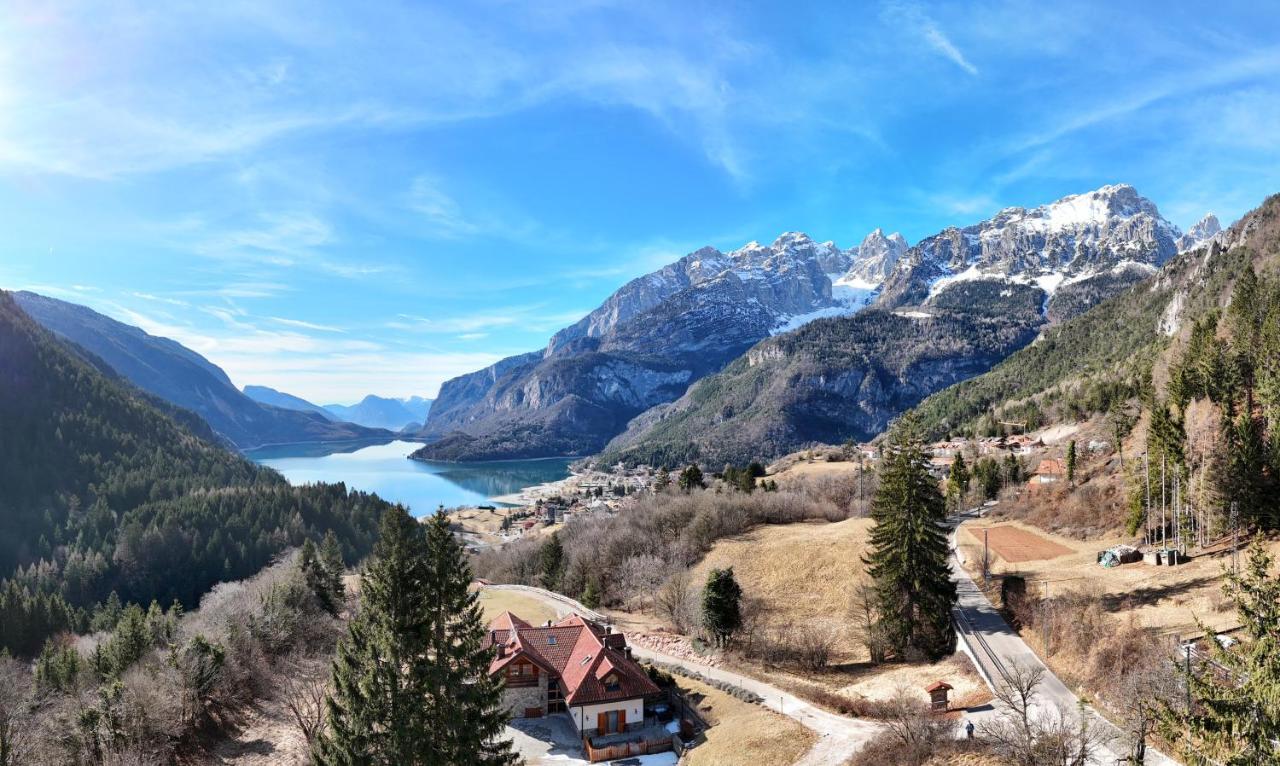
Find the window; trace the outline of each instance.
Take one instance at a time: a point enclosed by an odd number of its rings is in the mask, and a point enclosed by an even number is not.
[[[620,683],[618,677],[613,674],[609,674],[604,680],[604,686],[606,691],[611,692],[616,692],[620,690]]]
[[[556,645],[557,641],[556,636],[550,635],[547,639],[548,645]]]

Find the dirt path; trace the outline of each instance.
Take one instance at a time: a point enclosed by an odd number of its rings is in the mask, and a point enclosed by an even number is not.
[[[794,766],[834,766],[843,763],[866,742],[880,731],[880,725],[867,720],[851,718],[827,712],[789,693],[758,680],[726,669],[654,651],[634,644],[632,649],[635,656],[681,667],[699,674],[749,690],[761,697],[763,706],[789,717],[815,732],[819,738],[811,750]],[[528,586],[510,585],[488,585],[487,588],[517,590],[542,600],[562,614],[573,611],[593,620],[608,621],[605,616],[563,595]]]
[[[245,717],[236,733],[220,741],[200,763],[215,766],[296,766],[307,762],[308,751],[305,739],[293,721],[288,710],[282,702],[274,699],[260,701],[243,713]]]

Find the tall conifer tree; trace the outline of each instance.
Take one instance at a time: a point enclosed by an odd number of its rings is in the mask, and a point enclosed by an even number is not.
[[[945,502],[935,479],[930,475],[928,460],[920,443],[914,416],[907,415],[896,425],[884,454],[880,484],[872,503],[871,516],[875,522],[870,539],[871,553],[863,559],[874,582],[883,636],[899,658],[916,652],[933,662],[953,652],[956,639],[950,623],[951,609],[957,598],[947,559],[949,546],[942,524],[945,518]]]
[[[452,534],[446,514],[440,509],[426,524],[427,556],[430,574],[424,587],[431,628],[426,638],[424,669],[430,697],[425,706],[434,759],[428,762],[451,766],[505,766],[519,762],[509,741],[501,736],[509,717],[502,703],[502,685],[487,674],[494,650],[483,646],[487,631],[477,593],[471,589],[472,575],[462,547]]]
[[[315,758],[323,766],[410,766],[445,763],[430,757],[424,712],[427,695],[422,648],[430,628],[427,583],[430,578],[425,548],[426,540],[421,526],[402,506],[395,506],[384,513],[373,557],[361,584],[361,607],[349,626],[347,636],[340,642],[333,668],[333,689],[327,701],[328,729],[319,741]]]

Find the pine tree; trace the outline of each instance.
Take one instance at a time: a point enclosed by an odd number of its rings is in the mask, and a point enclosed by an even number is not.
[[[682,471],[679,477],[679,485],[680,489],[686,492],[690,492],[695,488],[705,488],[704,475],[696,463],[690,465]]]
[[[1276,501],[1274,491],[1266,471],[1268,456],[1259,422],[1247,413],[1241,413],[1234,424],[1224,423],[1224,430],[1228,438],[1228,450],[1226,486],[1231,499],[1238,502],[1244,518],[1249,522],[1272,528],[1279,525],[1275,515]]]
[[[544,542],[539,551],[539,581],[542,587],[551,590],[558,590],[564,565],[564,549],[558,535],[553,534]]]
[[[671,483],[670,474],[667,468],[664,466],[658,470],[653,484],[655,492],[661,492],[668,488]]]
[[[929,471],[929,463],[918,438],[914,417],[907,415],[894,428],[882,463],[880,484],[873,499],[871,516],[875,523],[870,536],[871,553],[863,559],[875,584],[882,635],[898,657],[917,652],[933,662],[953,652],[956,639],[950,623],[951,609],[957,598],[947,559],[949,549],[942,523],[945,518],[945,501]]]
[[[339,644],[333,670],[333,689],[326,702],[329,726],[318,743],[315,761],[324,766],[411,766],[442,763],[429,757],[425,710],[428,694],[423,647],[430,629],[427,584],[430,574],[426,556],[426,539],[421,526],[403,507],[395,506],[384,513],[372,559],[361,583],[361,607],[348,626],[348,634]]]
[[[1161,724],[1165,735],[1180,745],[1190,764],[1218,763],[1227,766],[1280,766],[1280,681],[1280,576],[1270,572],[1274,560],[1259,542],[1250,548],[1246,566],[1240,573],[1228,572],[1224,590],[1237,608],[1246,638],[1229,652],[1220,645],[1212,631],[1205,629],[1204,642],[1215,661],[1227,671],[1223,674],[1193,665],[1189,674],[1182,668],[1183,682],[1189,685],[1191,700],[1190,711],[1176,701],[1162,704]]]
[[[1075,477],[1077,456],[1075,440],[1071,440],[1068,445],[1066,453],[1066,476],[1068,484],[1073,486]]]
[[[971,482],[971,476],[962,454],[957,453],[948,474],[948,482],[953,483],[956,487],[960,496],[962,496],[968,492]]]
[[[742,626],[741,603],[742,591],[734,576],[732,567],[722,569],[711,569],[702,596],[703,623],[720,645],[725,645]]]
[[[341,546],[336,535],[333,530],[329,528],[318,553],[323,573],[324,588],[334,608],[330,610],[335,616],[345,602],[346,594],[343,579],[346,569]]]
[[[508,715],[502,703],[502,687],[499,681],[490,677],[488,671],[493,654],[484,644],[487,632],[477,592],[471,589],[472,574],[463,549],[452,534],[447,516],[439,510],[427,524],[427,558],[430,574],[425,588],[431,628],[427,635],[425,673],[430,696],[424,708],[431,740],[432,763],[453,766],[504,766],[518,762],[510,741],[502,737]]]
[[[597,609],[600,605],[600,601],[599,588],[596,583],[596,578],[589,578],[579,599],[582,604],[590,609]]]

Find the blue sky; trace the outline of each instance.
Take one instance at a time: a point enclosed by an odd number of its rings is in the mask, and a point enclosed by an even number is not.
[[[707,243],[727,248],[797,229],[847,247],[878,225],[916,240],[945,226],[981,220],[1006,205],[1033,205],[1112,182],[1132,183],[1184,229],[1210,209],[1228,222],[1280,189],[1280,13],[1265,3],[1036,3],[1032,2],[764,4],[562,2],[384,3],[316,2],[8,2],[0,16],[0,284],[73,300],[190,345],[227,369],[235,382],[271,385],[323,403],[354,401],[365,393],[433,395],[441,381],[507,355],[536,348],[627,280]]]

